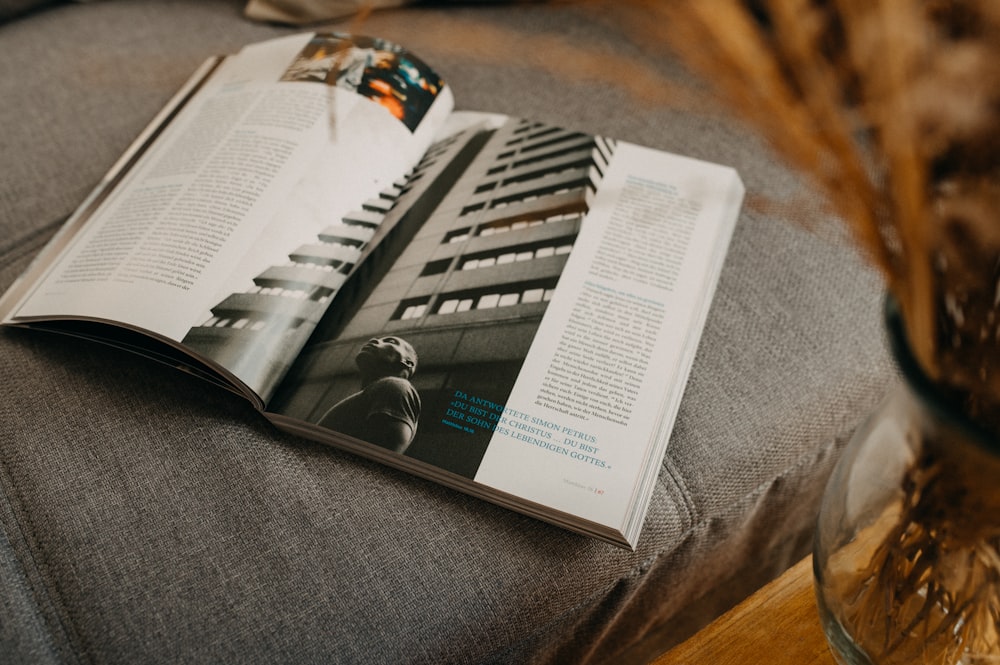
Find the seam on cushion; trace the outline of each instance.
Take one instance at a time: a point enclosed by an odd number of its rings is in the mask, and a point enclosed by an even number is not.
[[[759,496],[771,487],[777,479],[787,478],[790,474],[808,465],[813,465],[820,452],[845,445],[859,427],[866,421],[869,416],[868,412],[863,412],[856,417],[852,425],[823,440],[828,446],[821,449],[809,448],[796,458],[793,463],[785,466],[781,472],[762,482],[739,497],[739,501],[743,502]],[[684,537],[689,536],[700,527],[708,524],[721,515],[714,512],[711,514],[701,515],[697,520],[693,520],[690,528],[683,532]],[[670,476],[682,491],[685,502],[689,501],[686,485],[679,473],[675,474],[671,464]],[[677,548],[662,548],[646,558],[651,561],[657,559],[664,554],[672,552]],[[642,572],[645,562],[634,567],[636,571]],[[692,503],[685,508],[693,513],[694,507]],[[657,478],[657,484],[663,484],[662,478]],[[669,460],[668,456],[664,464],[665,468]]]
[[[720,515],[714,514],[705,516],[692,524],[680,534],[673,547],[659,549],[643,559],[602,588],[559,614],[555,623],[561,625],[568,618],[579,617],[581,612],[591,611],[607,599],[623,584],[629,589],[654,566],[659,559],[674,552],[684,543],[691,539],[699,530],[709,527],[711,522]],[[797,470],[814,463],[817,451],[813,450],[802,454],[795,462],[769,480],[763,482],[741,496],[738,502],[742,504],[767,492],[773,485],[776,479],[785,477]],[[525,646],[539,634],[537,632],[525,640],[509,645],[505,648],[491,654],[491,658],[500,655],[512,653]],[[621,608],[616,607],[612,619],[612,623],[605,625],[602,637],[614,631],[615,617],[619,616]],[[589,650],[586,662],[590,662],[595,655],[601,653],[601,646],[599,641]],[[829,441],[836,447],[838,441],[846,441],[853,429],[831,438]],[[639,640],[641,635],[623,648],[624,650]],[[611,657],[615,654],[605,654]],[[855,428],[861,423],[860,419]],[[559,653],[558,646],[555,653]]]
[[[72,646],[80,644],[79,637],[71,627],[69,614],[61,601],[62,595],[59,584],[44,572],[49,564],[39,561],[36,555],[38,544],[37,529],[29,511],[25,510],[23,497],[18,491],[11,472],[4,460],[4,456],[0,455],[0,491],[5,500],[11,528],[6,529],[16,559],[21,567],[36,609],[43,620],[52,644],[61,657],[80,663],[81,650]]]
[[[663,485],[666,492],[679,495],[682,502],[684,513],[684,527],[681,532],[688,533],[693,526],[695,519],[695,508],[692,500],[685,480],[668,454],[664,456],[662,467],[670,477],[677,492],[672,492],[670,487],[662,480],[662,475],[657,478],[656,485]]]
[[[676,551],[679,546],[689,540],[701,529],[707,528],[714,519],[721,515],[714,513],[710,515],[704,515],[679,535],[674,547],[665,547],[649,555],[600,590],[561,614],[562,618],[576,615],[582,610],[593,608],[595,601],[599,603],[624,582],[631,586],[653,568],[659,559]],[[755,499],[770,490],[776,480],[785,478],[802,468],[813,465],[820,450],[828,450],[845,444],[868,415],[864,414],[858,418],[853,426],[826,440],[829,446],[819,450],[811,449],[799,456],[794,463],[786,467],[779,473],[748,491],[736,503],[745,504],[748,500]],[[591,651],[598,654],[600,649],[599,644]],[[677,480],[672,472],[671,477]]]
[[[62,217],[16,239],[7,246],[0,249],[0,265],[7,266],[29,254],[37,253],[41,247],[45,245],[55,232],[64,224],[68,217]]]
[[[660,549],[644,559],[604,590],[600,597],[591,597],[599,602],[619,584],[625,581],[631,588],[655,566],[659,559],[671,554],[700,531],[711,527],[711,523],[721,515],[714,512],[693,523],[689,529],[685,530],[676,542],[676,547]],[[752,503],[771,489],[776,481],[787,477],[799,469],[814,461],[816,455],[803,455],[791,466],[785,468],[781,473],[762,483],[740,497],[736,504],[745,505],[748,501]],[[642,633],[614,653],[605,654],[610,660],[605,659],[594,662],[613,662],[615,653],[619,653],[640,642],[646,633]],[[594,646],[593,653],[601,653],[599,644]],[[703,593],[691,602],[696,602],[706,595]],[[835,447],[840,439],[836,437],[832,440]],[[583,603],[573,609],[582,609]]]
[[[5,461],[5,457],[0,454],[0,498],[5,502],[0,513],[15,561],[20,570],[40,621],[51,646],[61,659],[80,663],[80,652],[71,647],[80,640],[72,638],[73,631],[67,625],[68,613],[59,601],[61,594],[58,584],[43,572],[47,566],[36,558],[38,547],[37,529],[13,478],[13,474]],[[62,217],[16,239],[0,251],[0,266],[9,267],[26,257],[36,255],[68,217]]]
[[[549,622],[553,625],[564,623],[566,618],[579,617],[581,612],[595,609],[619,587],[624,583],[629,587],[653,568],[660,558],[668,556],[693,537],[700,530],[710,527],[712,521],[724,514],[713,512],[701,516],[679,535],[672,547],[665,547],[650,554],[606,585],[559,614],[556,622]],[[821,452],[843,446],[867,417],[867,413],[861,413],[854,421],[852,425],[823,440],[826,446],[820,449],[812,448],[805,451],[779,473],[774,475],[743,494],[735,503],[745,504],[770,490],[776,481],[784,478],[804,467],[813,465]],[[532,639],[537,639],[538,631],[525,639],[495,651],[487,658],[487,662],[493,662],[498,657],[517,652],[529,644]],[[668,469],[669,457],[665,457],[664,464],[685,500],[685,510],[691,514],[694,505],[688,505],[689,499],[685,483],[672,467]],[[613,631],[615,618],[621,615],[620,607],[616,607],[610,624],[606,625],[602,637]],[[601,645],[599,641],[588,652],[588,659],[600,653]],[[627,649],[639,640],[640,636],[622,648]],[[657,484],[661,484],[663,479],[657,478]],[[555,653],[560,652],[557,645]],[[608,654],[609,659],[615,654]]]
[[[738,501],[733,503],[744,503],[748,500],[756,498],[767,492],[774,484],[776,480],[786,478],[791,474],[805,467],[814,465],[818,451],[827,450],[846,442],[868,415],[864,415],[858,420],[853,427],[826,440],[829,447],[818,449],[809,449],[797,458],[794,463],[785,467],[781,472],[762,482],[741,496]],[[672,553],[677,548],[664,548],[657,551],[633,569],[636,575],[642,575],[662,555]],[[702,516],[683,534],[686,538],[702,527],[707,526],[723,514],[714,512]]]

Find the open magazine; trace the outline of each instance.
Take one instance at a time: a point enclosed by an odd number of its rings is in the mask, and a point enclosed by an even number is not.
[[[741,179],[729,168],[532,121],[491,114],[453,111],[452,91],[424,61],[380,39],[311,33],[264,42],[206,63],[151,124],[0,301],[3,324],[45,328],[107,342],[168,362],[245,395],[276,426],[362,455],[558,525],[627,547],[635,546],[743,196]]]

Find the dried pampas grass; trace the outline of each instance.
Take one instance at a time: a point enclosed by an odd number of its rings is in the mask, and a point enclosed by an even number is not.
[[[1000,650],[1000,538],[996,443],[1000,434],[1000,51],[1000,3],[990,0],[629,0],[619,16],[642,43],[673,47],[822,194],[830,207],[845,223],[862,252],[880,272],[899,307],[910,348],[922,370],[949,401],[987,432],[982,446],[960,444],[947,427],[912,434],[916,456],[906,468],[898,501],[887,504],[884,514],[822,562],[825,591],[841,605],[837,617],[856,643],[880,663],[955,663],[995,661]]]
[[[613,2],[593,2],[601,15],[623,23],[638,42],[651,49],[674,49],[741,116],[821,193],[832,211],[843,220],[864,256],[880,271],[902,311],[910,345],[925,372],[940,386],[962,399],[970,416],[1000,433],[1000,159],[1000,3],[989,0],[635,0]]]

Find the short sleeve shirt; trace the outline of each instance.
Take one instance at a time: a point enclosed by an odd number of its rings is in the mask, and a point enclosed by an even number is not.
[[[367,440],[366,431],[368,422],[371,417],[377,415],[400,421],[408,425],[411,431],[411,441],[416,431],[421,408],[419,394],[408,380],[396,377],[385,377],[375,381],[362,390],[342,400],[329,409],[319,422],[320,425],[341,433],[363,440]]]

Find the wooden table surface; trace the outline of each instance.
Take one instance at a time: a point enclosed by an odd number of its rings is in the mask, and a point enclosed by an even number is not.
[[[777,665],[836,665],[821,628],[814,595],[811,557],[807,557],[698,633],[654,661],[653,665],[744,665],[762,663]]]

